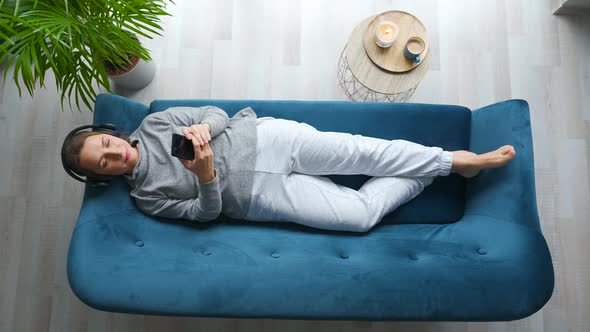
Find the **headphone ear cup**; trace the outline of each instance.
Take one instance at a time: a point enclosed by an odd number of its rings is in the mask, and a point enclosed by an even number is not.
[[[102,179],[92,179],[88,180],[87,178],[87,182],[91,184],[94,187],[104,188],[110,186],[110,180],[105,178],[100,178]]]
[[[109,187],[110,186],[110,182],[98,182],[97,184],[96,182],[96,187],[103,188]]]

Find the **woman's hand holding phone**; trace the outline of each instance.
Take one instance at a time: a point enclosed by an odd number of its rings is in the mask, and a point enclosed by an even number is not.
[[[204,124],[200,125],[194,125],[190,127],[183,127],[182,131],[185,137],[193,143],[195,159],[191,160],[187,160],[179,159],[184,167],[196,174],[200,182],[207,183],[211,181],[215,178],[214,161],[214,155],[208,142],[210,141],[209,126],[208,124]]]

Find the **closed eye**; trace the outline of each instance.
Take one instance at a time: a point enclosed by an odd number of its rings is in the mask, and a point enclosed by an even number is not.
[[[108,146],[108,140],[106,140],[103,138],[102,142],[103,148],[106,146]],[[103,160],[105,160],[105,161],[101,163],[101,167],[103,168],[106,168],[107,163],[103,156]]]

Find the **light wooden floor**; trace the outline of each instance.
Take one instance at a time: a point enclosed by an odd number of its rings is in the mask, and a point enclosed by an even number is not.
[[[165,35],[146,42],[159,66],[155,81],[142,91],[123,94],[146,104],[156,98],[194,98],[344,100],[345,96],[336,81],[337,60],[354,25],[372,14],[391,9],[406,10],[418,16],[429,29],[432,40],[432,60],[430,70],[410,101],[464,105],[473,109],[510,98],[525,98],[531,105],[539,212],[543,230],[552,253],[556,276],[555,292],[544,308],[527,319],[511,322],[473,323],[409,323],[252,320],[172,318],[105,313],[87,307],[74,296],[66,280],[66,252],[83,195],[83,185],[68,177],[62,168],[59,153],[63,139],[74,126],[91,123],[92,112],[61,111],[54,83],[37,91],[35,97],[19,98],[13,81],[0,82],[0,331],[176,331],[200,329],[204,331],[308,331],[467,331],[471,332],[522,331],[590,331],[590,145],[590,17],[559,17],[551,15],[559,0],[482,0],[346,1],[294,0],[285,1],[177,0],[170,10],[174,17],[165,18]]]

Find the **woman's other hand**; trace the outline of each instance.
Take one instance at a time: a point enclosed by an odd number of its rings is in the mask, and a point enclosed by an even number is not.
[[[185,137],[190,140],[195,136],[197,144],[193,141],[193,145],[202,145],[206,143],[210,142],[211,138],[210,133],[210,128],[209,124],[205,123],[203,124],[199,124],[193,125],[189,127],[181,127],[182,132]]]

